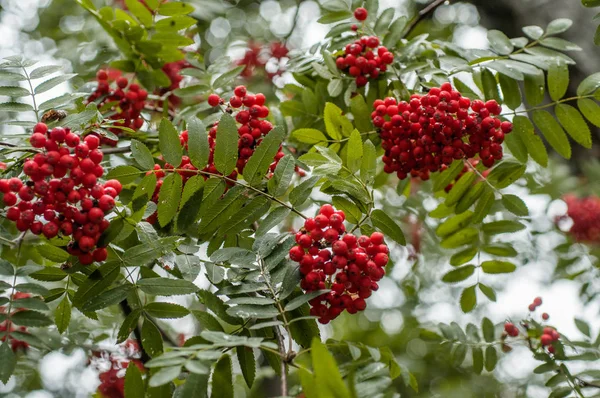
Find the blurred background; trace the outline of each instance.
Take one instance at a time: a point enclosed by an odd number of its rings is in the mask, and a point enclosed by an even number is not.
[[[588,151],[576,145],[570,163],[555,159],[551,168],[544,170],[532,164],[527,177],[507,191],[523,197],[531,212],[530,229],[501,238],[519,252],[517,273],[484,281],[499,291],[497,303],[485,302],[468,315],[462,313],[458,304],[459,288],[440,283],[441,276],[449,270],[448,253],[442,253],[434,233],[437,221],[424,216],[438,205],[437,200],[415,189],[409,198],[397,195],[393,186],[380,188],[377,198],[388,211],[402,218],[410,246],[393,248],[393,269],[381,283],[381,289],[370,298],[367,312],[357,316],[342,316],[331,325],[321,326],[323,337],[342,338],[375,346],[389,345],[401,362],[417,377],[420,391],[400,390],[402,396],[435,397],[547,397],[543,376],[531,373],[538,364],[526,347],[515,347],[512,353],[503,356],[494,373],[479,376],[452,366],[447,349],[423,334],[422,329],[435,330],[437,322],[479,323],[485,315],[498,324],[507,319],[522,319],[528,315],[527,306],[536,295],[544,299],[542,310],[550,314],[550,321],[562,333],[573,340],[581,336],[572,318],[584,318],[592,324],[592,336],[598,333],[600,304],[596,295],[600,288],[597,259],[588,247],[576,243],[564,254],[558,254],[552,249],[568,241],[560,230],[569,230],[569,220],[556,224],[555,219],[566,213],[567,207],[560,197],[569,192],[584,195],[597,192],[600,183],[598,131],[595,130],[595,147]],[[271,85],[281,88],[293,79],[286,69],[288,57],[324,39],[331,26],[319,24],[320,4],[316,1],[248,1],[186,0],[198,10],[191,15],[198,20],[198,30],[188,51],[201,52],[207,64],[224,62],[243,64],[252,71],[247,78],[254,91],[276,94]],[[65,72],[77,73],[78,77],[41,96],[42,101],[62,93],[80,90],[95,75],[96,71],[119,56],[116,47],[92,17],[72,0],[0,0],[0,58],[20,54],[41,64],[61,64]],[[582,78],[600,70],[600,51],[592,44],[596,25],[589,11],[576,0],[475,0],[450,2],[437,8],[432,18],[419,25],[412,35],[424,33],[469,48],[487,48],[486,30],[499,29],[511,37],[522,36],[522,26],[537,25],[544,27],[555,18],[570,18],[575,24],[562,37],[580,46],[582,51],[570,54],[578,63],[571,68],[572,94]],[[102,363],[88,368],[89,357],[85,350],[66,347],[40,357],[36,375],[26,380],[13,378],[7,385],[0,384],[0,395],[35,397],[84,397],[92,395],[98,386]],[[103,314],[101,319],[104,330],[98,331],[98,324],[81,316],[70,329],[80,328],[80,341],[111,349],[120,314]],[[380,10],[394,6],[397,15],[413,16],[428,3],[409,0],[380,0]],[[196,326],[190,318],[167,324],[174,335],[191,336]],[[0,131],[3,139],[22,132],[21,127],[2,125]],[[100,0],[93,3],[122,9],[123,3]],[[209,284],[201,274],[196,282],[204,288]],[[269,391],[269,373],[265,372],[265,391]],[[0,115],[0,121],[8,121],[9,114]],[[181,302],[189,304],[192,299],[183,297]]]

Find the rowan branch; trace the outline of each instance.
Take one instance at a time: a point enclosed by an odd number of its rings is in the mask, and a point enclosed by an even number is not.
[[[412,31],[419,23],[425,19],[438,7],[447,1],[450,2],[450,0],[435,0],[427,6],[421,10],[415,18],[409,23],[403,36],[404,37],[408,36]]]

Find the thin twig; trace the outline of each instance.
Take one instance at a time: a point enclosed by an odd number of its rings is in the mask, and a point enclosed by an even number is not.
[[[294,32],[298,22],[299,16],[300,5],[301,4],[297,3],[293,21],[293,24],[289,31],[283,39],[283,41],[287,44],[293,33]]]
[[[288,365],[287,360],[287,355],[285,351],[285,344],[284,339],[279,329],[276,325],[274,328],[276,335],[278,339],[278,344],[281,357],[282,355],[281,364],[281,374],[280,378],[281,382],[281,393],[282,397],[288,396],[287,369]],[[291,336],[289,336],[289,337],[291,341]]]
[[[408,36],[416,26],[438,7],[447,1],[450,2],[450,0],[435,0],[427,6],[421,10],[417,16],[409,23],[403,36],[404,37]]]
[[[104,149],[102,150],[103,154],[107,155],[110,154],[118,154],[127,153],[131,151],[131,147],[129,146],[125,146],[121,147],[117,147]]]

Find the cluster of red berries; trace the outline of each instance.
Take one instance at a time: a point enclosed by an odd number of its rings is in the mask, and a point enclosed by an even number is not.
[[[246,164],[256,148],[267,134],[273,129],[273,125],[265,119],[269,114],[269,108],[265,105],[266,97],[260,93],[254,95],[248,94],[245,86],[239,86],[234,89],[234,96],[231,97],[225,109],[226,112],[231,113],[236,109],[235,119],[240,125],[238,128],[239,141],[238,139],[238,160],[236,165],[237,173],[242,174]],[[207,171],[217,173],[216,169],[212,163],[214,147],[216,145],[218,122],[213,125],[209,131],[210,156]],[[208,98],[208,103],[213,107],[226,104],[217,94],[211,94]],[[273,161],[270,166],[270,171],[273,172],[279,160],[285,155],[280,148]]]
[[[398,178],[403,179],[409,176],[429,179],[429,173],[442,170],[444,165],[449,165],[456,159],[479,157],[483,165],[488,168],[503,157],[502,143],[506,134],[512,132],[513,124],[507,121],[502,122],[497,116],[501,111],[500,105],[494,100],[485,102],[478,100],[471,101],[452,88],[451,83],[445,83],[439,88],[432,88],[427,95],[413,94],[409,102],[402,101],[398,103],[394,97],[383,100],[376,100],[373,105],[374,109],[371,115],[373,123],[379,131],[385,153],[383,157],[385,173],[397,173]]]
[[[384,235],[376,231],[370,236],[356,236],[346,232],[344,224],[345,216],[343,211],[336,211],[331,205],[327,204],[322,206],[317,216],[306,220],[301,231],[296,234],[297,245],[291,248],[289,252],[290,259],[300,264],[300,272],[302,276],[301,288],[306,291],[314,291],[331,288],[331,292],[319,296],[309,301],[311,307],[310,314],[319,317],[319,322],[325,324],[334,319],[345,310],[353,314],[366,308],[366,298],[379,288],[377,282],[383,278],[388,260],[388,248],[384,241]]]
[[[106,362],[108,362],[109,369],[104,371],[99,374],[100,383],[98,390],[102,397],[111,398],[125,398],[125,391],[124,393],[126,369],[132,361],[143,373],[145,370],[143,363],[138,359],[133,359],[132,356],[139,357],[139,346],[136,341],[128,340],[122,347],[122,355],[99,352],[94,352],[94,356],[101,360],[93,363],[98,367],[106,368]]]
[[[114,125],[129,128],[136,130],[140,129],[144,122],[141,116],[141,111],[145,106],[148,95],[147,91],[141,88],[138,84],[132,83],[125,77],[120,75],[120,72],[112,72],[109,70],[99,70],[96,75],[98,83],[97,88],[88,99],[88,103],[99,100],[99,106],[109,103],[115,102],[116,103],[112,108],[113,114],[109,117],[115,120],[123,119],[123,122],[118,122]],[[113,128],[109,130],[118,136],[122,130],[117,128]],[[116,145],[116,142],[111,140],[103,140],[103,143]]]
[[[180,84],[184,77],[179,73],[182,69],[192,67],[188,62],[184,60],[174,62],[168,63],[163,66],[162,69],[165,73],[171,82],[171,85],[167,88],[163,88],[158,91],[158,94],[162,96],[168,92],[172,91],[179,88]],[[175,107],[179,106],[181,102],[181,98],[177,96],[172,94],[168,96],[169,106]]]
[[[245,69],[241,72],[241,76],[248,78],[253,77],[258,70],[264,70],[268,78],[272,79],[276,76],[280,76],[286,69],[284,59],[288,56],[289,50],[285,44],[280,42],[272,42],[268,48],[254,42],[249,42],[243,57],[234,63],[239,66],[243,65]]]
[[[0,335],[2,335],[0,341],[4,342],[8,339],[11,345],[12,352],[16,352],[20,350],[25,350],[29,348],[29,344],[27,342],[17,339],[13,336],[11,336],[11,332],[17,331],[20,332],[26,332],[27,328],[25,326],[15,327],[10,320],[6,320],[0,323]],[[17,292],[13,294],[13,300],[24,299],[32,297],[27,293]],[[0,314],[5,314],[7,310],[5,306],[0,306]],[[24,310],[23,308],[16,308],[11,313],[11,315]]]
[[[540,297],[536,297],[530,305],[529,303],[528,309],[530,312],[534,312],[537,308],[538,307],[542,305],[542,298]],[[541,317],[545,320],[549,319],[549,315],[547,313],[543,313]]]
[[[3,202],[7,207],[6,218],[16,223],[16,228],[20,231],[30,231],[37,235],[42,234],[49,239],[61,235],[72,239],[67,248],[69,253],[78,257],[80,262],[85,265],[90,264],[95,261],[104,261],[107,256],[106,248],[96,246],[101,234],[109,227],[109,221],[104,218],[115,206],[115,199],[122,189],[121,183],[116,180],[110,180],[103,184],[97,180],[104,175],[104,169],[100,164],[104,155],[99,148],[100,140],[96,135],[87,135],[81,143],[80,136],[59,126],[49,131],[45,123],[37,123],[29,140],[32,146],[41,150],[31,159],[26,160],[23,165],[23,172],[30,179],[25,184],[17,176],[9,179],[0,179],[0,190],[3,194]]]
[[[377,79],[381,72],[387,71],[387,65],[393,64],[394,56],[386,47],[380,45],[380,40],[374,36],[364,36],[352,43],[347,45],[344,50],[345,55],[337,57],[336,62],[337,68],[344,71],[354,78],[358,87],[362,87],[366,85],[370,79]]]
[[[588,243],[600,244],[600,197],[595,196],[591,196],[584,198],[578,198],[573,195],[565,195],[563,199],[566,203],[568,207],[567,216],[572,220],[573,224],[568,233],[577,241]]]
[[[246,164],[262,140],[273,128],[272,123],[263,119],[269,115],[269,109],[264,105],[266,98],[261,92],[255,95],[248,94],[245,86],[237,86],[234,91],[234,95],[230,99],[225,111],[232,114],[234,109],[238,109],[234,119],[240,124],[238,128],[238,160],[235,169],[227,177],[231,180],[237,180],[239,174],[242,174]],[[198,169],[192,164],[188,156],[183,156],[180,164],[176,167],[167,163],[163,166],[155,165],[154,170],[147,173],[155,173],[159,180],[151,200],[157,203],[160,190],[163,182],[163,178],[169,170],[175,170],[182,176],[184,184],[192,176],[198,174]],[[220,174],[214,163],[214,153],[217,137],[218,121],[209,129],[209,155],[208,164],[201,172],[213,174]],[[225,105],[225,101],[215,94],[211,94],[208,98],[209,105],[214,106]],[[270,166],[268,178],[271,175],[280,159],[285,155],[280,149]],[[188,145],[188,131],[183,131],[180,135],[180,143],[187,151]],[[157,214],[155,213],[148,218],[149,223],[155,223]],[[201,173],[206,180],[211,175]],[[233,185],[232,181],[227,181],[228,185]]]

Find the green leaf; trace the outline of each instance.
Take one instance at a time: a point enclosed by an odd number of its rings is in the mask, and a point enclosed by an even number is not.
[[[473,285],[463,290],[460,299],[460,303],[461,309],[464,313],[468,313],[472,311],[476,307],[477,303],[476,288],[477,285]]]
[[[512,213],[518,216],[528,216],[529,212],[528,208],[524,201],[518,196],[510,194],[506,194],[502,196],[502,202],[506,209]]]
[[[163,343],[161,334],[159,330],[153,322],[146,318],[145,318],[142,326],[141,335],[141,342],[142,346],[149,356],[154,357],[160,355],[163,351]]]
[[[315,298],[328,293],[330,290],[320,290],[316,291],[312,291],[298,296],[288,302],[285,307],[283,311],[292,311],[300,307],[305,303]]]
[[[327,88],[327,90],[330,96],[334,98],[340,95],[343,89],[343,81],[338,78],[334,78],[329,81]]]
[[[158,214],[158,220],[161,226],[164,227],[173,219],[177,212],[182,194],[182,187],[183,183],[181,175],[175,172],[170,174],[164,179],[160,190],[157,210]]]
[[[145,389],[144,382],[142,378],[142,374],[135,362],[131,361],[128,365],[125,376],[124,389],[124,394],[126,398],[145,398]]]
[[[500,243],[496,244],[490,244],[483,247],[483,249],[486,253],[491,254],[496,256],[507,257],[515,257],[519,254],[513,247],[503,244]]]
[[[502,261],[494,260],[489,261],[485,261],[481,263],[481,268],[485,273],[492,274],[511,273],[515,271],[517,267],[513,263]]]
[[[317,176],[312,176],[301,183],[295,187],[289,194],[289,200],[292,206],[298,206],[302,204],[307,200],[311,193],[313,188],[320,178]]]
[[[376,157],[377,159],[376,149],[372,142],[368,138],[363,144],[363,155],[360,168],[360,176],[361,180],[367,184],[371,184],[375,178],[376,170]]]
[[[160,4],[158,11],[159,15],[168,16],[183,15],[191,13],[194,11],[194,7],[189,4],[181,2],[175,2],[171,3],[164,3]]]
[[[16,357],[14,353],[10,347],[8,342],[5,342],[0,345],[0,381],[5,384],[7,384],[9,380],[15,369],[17,361]]]
[[[581,3],[586,7],[600,7],[600,0],[581,0]]]
[[[362,218],[362,212],[355,203],[341,196],[334,196],[332,199],[332,203],[335,208],[339,210],[344,211],[347,221],[354,224],[358,224],[360,219]]]
[[[566,31],[572,26],[573,22],[572,20],[565,18],[560,18],[552,21],[548,24],[546,31],[547,35],[553,35],[562,33]]]
[[[227,311],[229,315],[246,319],[249,318],[254,318],[263,319],[276,317],[280,314],[277,309],[271,305],[259,305],[243,304],[230,307]]]
[[[126,299],[127,296],[131,290],[131,284],[124,284],[108,290],[103,292],[87,301],[80,307],[83,312],[93,312],[119,303]]]
[[[499,76],[499,81],[501,89],[503,94],[504,104],[508,106],[510,109],[515,110],[520,106],[522,102],[521,95],[518,82],[515,80],[501,73]]]
[[[481,348],[476,346],[471,348],[472,354],[473,367],[473,371],[477,374],[481,374],[481,373],[483,369],[483,360],[484,362],[483,352]]]
[[[550,38],[545,38],[539,41],[541,44],[546,47],[561,51],[581,51],[582,49],[581,47],[573,43],[563,39],[559,38],[552,37]]]
[[[494,341],[495,339],[495,329],[494,325],[492,321],[486,317],[485,316],[482,320],[482,333],[485,341],[489,343]]]
[[[444,189],[448,185],[454,181],[456,177],[460,174],[464,166],[464,161],[454,161],[448,168],[442,172],[434,179],[433,186],[433,193]]]
[[[483,69],[481,75],[484,95],[486,100],[490,100],[494,99],[498,101],[502,101],[498,89],[498,84],[494,75],[489,69]]]
[[[234,397],[232,369],[231,357],[228,355],[223,355],[216,364],[212,377],[212,387],[211,398],[232,398]]]
[[[402,230],[398,224],[386,213],[382,210],[376,209],[371,212],[370,217],[372,222],[374,226],[382,232],[387,237],[392,239],[401,245],[406,245],[406,241]]]
[[[158,258],[173,250],[176,246],[176,242],[179,240],[179,236],[169,236],[164,238],[160,238],[157,240],[141,244],[130,248],[126,250],[123,257],[126,266],[142,266],[154,261]]]
[[[381,14],[377,20],[375,24],[374,31],[379,37],[387,33],[390,24],[394,16],[395,12],[395,8],[386,8]]]
[[[323,24],[327,24],[335,22],[349,18],[352,14],[351,12],[347,11],[333,11],[335,12],[330,12],[326,13],[319,18],[317,22]]]
[[[592,137],[591,132],[581,113],[573,106],[565,104],[556,104],[555,111],[556,116],[569,135],[577,142],[584,147],[590,149],[592,146]]]
[[[538,73],[534,75],[525,75],[524,84],[525,96],[529,104],[533,106],[539,105],[543,101],[544,97],[545,86],[544,81],[544,74],[542,71],[538,71]]]
[[[463,213],[449,218],[441,224],[440,224],[436,230],[436,234],[441,237],[446,237],[471,224],[473,213],[471,212],[465,212]]]
[[[256,233],[258,236],[266,234],[268,232],[273,228],[281,224],[282,221],[290,214],[291,210],[287,208],[282,206],[275,209],[261,222],[259,227]]]
[[[479,181],[461,197],[457,204],[455,208],[455,212],[457,215],[465,212],[480,198],[487,187],[486,182],[482,181]]]
[[[549,396],[549,398],[563,398],[568,396],[572,393],[573,389],[569,386],[563,386],[557,388],[553,390]]]
[[[205,374],[190,373],[186,379],[185,383],[177,396],[180,398],[207,398],[207,391],[209,375]]]
[[[236,123],[233,117],[225,112],[221,118],[217,130],[217,135],[214,156],[214,162],[215,166],[219,172],[226,176],[230,174],[235,168],[238,157],[238,135]]]
[[[144,144],[137,140],[133,139],[132,138],[131,143],[132,158],[145,170],[152,170],[155,164],[154,159],[151,152]]]
[[[497,352],[495,347],[493,346],[488,346],[485,351],[485,369],[489,372],[493,371],[496,366],[497,362]]]
[[[342,114],[342,110],[333,103],[327,102],[325,106],[324,114],[324,118],[326,129],[327,134],[334,140],[341,140],[344,135],[344,125],[350,122]],[[345,119],[347,123],[343,123]]]
[[[153,24],[153,17],[146,5],[137,0],[125,0],[125,5],[126,3],[127,8],[131,13],[134,16],[138,19],[140,23],[144,25],[145,27],[150,28]]]
[[[276,167],[273,176],[268,183],[268,189],[271,194],[276,197],[284,195],[288,189],[294,174],[296,164],[293,155],[289,154],[281,158]]]
[[[158,31],[178,31],[195,25],[198,21],[194,18],[187,16],[175,16],[162,19],[156,22],[155,26]]]
[[[71,306],[67,295],[66,295],[59,304],[54,313],[55,317],[55,323],[57,326],[59,333],[64,333],[68,327],[71,319]]]
[[[319,339],[315,338],[312,342],[311,349],[311,353],[315,383],[318,387],[320,392],[324,396],[335,398],[349,398],[351,395],[339,372],[338,367],[333,357],[328,351],[325,345]]]
[[[327,143],[327,137],[320,131],[316,129],[310,128],[302,128],[296,130],[292,132],[292,137],[302,143],[310,144],[312,145],[322,143]]]
[[[64,262],[68,260],[70,256],[67,252],[55,246],[48,244],[43,244],[35,247],[39,254],[43,257],[54,262],[59,263]]]
[[[487,223],[483,225],[481,229],[485,234],[492,235],[504,233],[511,233],[520,231],[525,229],[525,225],[517,221],[507,220],[501,220]]]
[[[42,313],[37,311],[28,310],[24,310],[13,313],[11,317],[11,321],[16,325],[32,327],[45,327],[49,326],[53,324],[52,320]]]
[[[570,159],[571,155],[571,147],[565,132],[559,124],[549,112],[542,110],[535,110],[532,115],[534,122],[551,146],[562,156],[567,159]]]
[[[21,103],[15,102],[8,102],[6,103],[0,103],[0,111],[11,112],[19,112],[32,111],[34,110],[32,106],[28,104]]]
[[[506,35],[500,31],[496,30],[489,30],[487,34],[488,41],[489,41],[491,46],[494,51],[501,55],[507,55],[511,53],[514,49],[514,47]]]
[[[467,192],[468,190],[473,188],[473,183],[477,177],[474,172],[468,172],[463,175],[460,178],[454,185],[452,189],[448,194],[445,201],[446,206],[450,207],[457,203]]]
[[[479,283],[478,286],[481,292],[490,300],[494,302],[496,302],[496,294],[493,288],[481,283]]]
[[[265,177],[265,175],[278,152],[285,135],[284,130],[281,126],[276,126],[266,135],[258,146],[253,154],[249,159],[244,169],[244,179],[252,186],[260,184]]]
[[[557,62],[551,63],[548,72],[548,91],[552,100],[557,101],[563,98],[566,93],[569,83],[569,74],[568,65],[564,62],[558,60]]]
[[[440,244],[441,247],[448,249],[457,248],[468,244],[472,244],[477,241],[478,237],[478,230],[472,227],[470,227],[459,231],[448,237],[443,240]]]
[[[108,179],[116,179],[123,184],[128,184],[134,182],[138,177],[142,175],[141,171],[135,167],[127,165],[121,165],[114,168],[109,171],[106,177]]]
[[[574,321],[576,326],[579,331],[588,337],[591,337],[591,332],[589,324],[585,321],[581,319],[575,318]]]
[[[579,99],[577,103],[580,110],[590,123],[591,122],[594,126],[600,127],[600,107],[597,103],[592,100],[588,99]]]
[[[116,261],[111,261],[106,263],[91,273],[88,277],[79,287],[72,300],[75,307],[79,307],[92,298],[98,295],[107,289],[118,276],[120,272],[120,262]]]
[[[150,387],[158,387],[166,384],[171,382],[180,375],[182,366],[171,366],[162,368],[155,373],[151,376],[148,385]]]
[[[243,375],[247,385],[250,389],[254,382],[255,377],[256,373],[256,362],[254,352],[252,348],[240,346],[236,348],[237,358]]]
[[[347,167],[353,172],[357,172],[360,168],[363,155],[363,144],[361,136],[358,130],[354,129],[351,134],[347,146]]]
[[[199,289],[196,285],[191,282],[186,280],[162,278],[145,278],[138,281],[136,284],[144,293],[153,295],[162,296],[184,295],[197,292]]]
[[[228,71],[216,78],[212,84],[212,88],[220,88],[225,86],[232,82],[246,67],[242,65]]]
[[[30,72],[29,77],[33,80],[41,78],[61,70],[63,69],[63,66],[57,65],[48,65],[46,66],[42,66],[37,68]]]
[[[183,152],[178,134],[176,129],[168,119],[163,118],[159,126],[159,148],[166,162],[170,163],[173,167],[178,167],[181,162]]]
[[[184,317],[189,314],[189,310],[180,305],[172,303],[162,302],[153,302],[146,305],[144,309],[148,314],[154,317],[162,319],[169,319],[180,318]]]
[[[522,28],[523,32],[530,38],[534,40],[537,40],[541,38],[544,33],[544,31],[541,27],[532,25],[533,26],[527,26]]]
[[[66,74],[64,75],[57,76],[43,82],[35,87],[34,92],[36,94],[40,94],[45,92],[59,85],[60,84],[65,82],[76,76],[76,74]]]
[[[15,86],[0,86],[0,95],[4,96],[17,97],[22,97],[30,95],[30,92],[26,89],[21,87]]]
[[[577,96],[582,96],[591,94],[595,91],[600,87],[600,72],[591,75],[586,78],[582,81],[578,87],[577,92]]]
[[[547,167],[548,161],[548,155],[543,142],[539,136],[535,134],[534,126],[528,118],[524,116],[514,116],[513,121],[514,127],[513,134],[518,135],[519,137],[526,147],[529,154],[537,163],[544,167]]]
[[[442,281],[446,283],[454,283],[463,281],[467,279],[474,274],[475,270],[475,265],[467,265],[462,267],[457,268],[447,273],[442,277]]]
[[[356,127],[359,131],[363,133],[371,131],[373,128],[370,115],[371,113],[362,95],[355,95],[350,101],[350,107],[354,120]]]
[[[33,273],[28,276],[36,280],[50,282],[54,282],[59,281],[65,279],[68,275],[64,271],[59,268],[55,267],[45,267],[39,271]]]
[[[389,33],[385,36],[383,41],[383,45],[388,48],[394,48],[398,42],[401,38],[407,23],[409,19],[405,16],[401,16],[394,21],[389,28]]]
[[[193,165],[200,170],[204,169],[208,163],[210,148],[209,150],[208,138],[204,124],[198,118],[194,117],[188,123],[188,154]]]
[[[135,309],[127,316],[121,325],[119,329],[117,339],[117,343],[120,343],[126,340],[133,331],[138,324],[139,317],[141,316],[141,309]]]
[[[459,266],[464,264],[472,260],[479,251],[477,247],[470,247],[452,255],[450,261],[450,265],[455,266]]]

